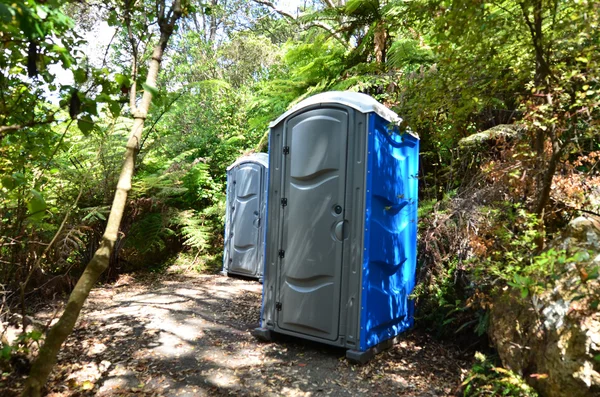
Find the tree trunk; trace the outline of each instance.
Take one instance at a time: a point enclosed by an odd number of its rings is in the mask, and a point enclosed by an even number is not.
[[[214,42],[216,38],[218,25],[217,15],[216,10],[217,4],[217,0],[211,0],[212,12],[210,17],[209,40],[210,45],[214,47]]]
[[[106,228],[100,246],[82,274],[70,296],[64,311],[58,322],[50,329],[38,356],[34,362],[23,391],[22,396],[41,397],[41,390],[54,366],[57,360],[57,355],[63,343],[72,331],[79,316],[80,311],[92,288],[103,271],[108,267],[110,256],[116,242],[119,228],[126,203],[128,192],[131,188],[131,182],[134,169],[135,158],[141,141],[144,124],[152,99],[152,92],[145,89],[139,108],[132,110],[134,122],[126,148],[124,163],[122,168]],[[146,86],[155,87],[163,54],[174,27],[181,16],[181,0],[174,0],[167,16],[164,15],[164,5],[158,18],[161,34],[160,39],[153,52],[146,81]]]
[[[387,49],[388,35],[387,29],[383,23],[381,23],[375,28],[374,39],[374,50],[376,61],[379,64],[383,66],[386,60]]]
[[[543,214],[544,210],[550,199],[551,188],[553,182],[553,178],[555,174],[561,158],[567,146],[566,142],[562,143],[556,138],[552,146],[552,155],[547,163],[545,172],[543,176],[542,183],[538,193],[538,199],[535,210],[535,213],[539,215]]]

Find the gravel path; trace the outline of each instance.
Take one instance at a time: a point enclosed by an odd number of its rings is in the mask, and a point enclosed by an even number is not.
[[[249,332],[258,326],[262,286],[256,282],[221,276],[170,273],[165,275],[136,279],[126,276],[113,285],[94,289],[85,306],[80,321],[61,352],[58,364],[48,384],[48,396],[222,396],[447,396],[452,394],[464,376],[467,363],[461,361],[455,348],[440,344],[419,333],[408,333],[400,343],[363,366],[349,364],[345,359],[343,349],[283,336],[270,343],[258,342]],[[49,311],[38,315],[41,320],[50,315]]]

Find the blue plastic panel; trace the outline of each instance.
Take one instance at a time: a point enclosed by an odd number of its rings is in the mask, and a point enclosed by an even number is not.
[[[381,117],[373,113],[369,115],[368,140],[364,253],[362,269],[361,321],[360,350],[366,350],[385,340],[392,338],[413,325],[414,305],[408,298],[415,285],[417,214],[418,162],[419,139],[409,134],[400,135]]]

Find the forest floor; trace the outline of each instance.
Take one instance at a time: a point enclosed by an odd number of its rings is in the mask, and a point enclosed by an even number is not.
[[[280,337],[271,343],[259,342],[250,333],[258,325],[261,300],[261,286],[258,282],[217,275],[169,272],[161,275],[123,276],[114,284],[95,288],[90,295],[75,330],[66,342],[59,356],[59,361],[48,383],[47,396],[225,396],[452,396],[467,372],[469,364],[455,346],[442,344],[419,332],[408,332],[399,343],[362,366],[351,364],[345,360],[345,350],[290,337]],[[8,379],[4,373],[0,386],[4,384],[6,395],[16,394],[24,378]],[[61,302],[54,302],[33,317],[45,322],[60,310]]]

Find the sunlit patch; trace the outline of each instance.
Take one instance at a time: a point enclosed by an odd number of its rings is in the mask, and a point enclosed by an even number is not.
[[[107,349],[107,346],[105,344],[101,343],[94,343],[94,345],[90,348],[88,353],[93,355],[95,354],[99,354],[103,352]]]
[[[207,377],[207,382],[208,382],[218,387],[230,388],[234,385],[239,385],[240,379],[236,376],[230,374],[226,372],[219,372],[211,374]]]

